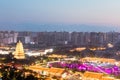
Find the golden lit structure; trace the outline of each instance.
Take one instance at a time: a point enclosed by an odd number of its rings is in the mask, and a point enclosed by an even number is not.
[[[86,58],[82,58],[81,61],[86,62],[84,61],[89,61],[96,62],[94,61],[101,62],[107,62],[113,64],[115,64],[116,60],[114,59],[103,58],[99,58],[93,57],[95,58],[91,57],[84,57]]]
[[[85,72],[84,75],[83,80],[101,80],[103,75],[103,73],[99,73],[91,72]]]
[[[113,78],[115,77],[110,77],[107,75],[105,75],[102,73],[90,72],[86,71],[83,75],[82,79],[85,80],[120,80],[118,79]]]
[[[100,80],[118,80],[112,77],[104,77]]]
[[[65,69],[57,68],[48,68],[37,66],[29,66],[28,69],[33,71],[38,72],[42,75],[48,75],[55,76],[53,75],[58,76],[63,76],[61,75],[65,73]]]
[[[48,57],[55,58],[66,58],[68,56],[64,55],[60,55],[52,54],[53,55],[49,55]]]
[[[19,41],[16,46],[16,50],[14,54],[14,58],[19,59],[25,59],[24,48],[23,50],[23,45],[21,41]]]

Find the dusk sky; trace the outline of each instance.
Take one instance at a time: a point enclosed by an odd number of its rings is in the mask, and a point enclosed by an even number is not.
[[[3,24],[5,28],[5,25],[15,25],[27,23],[34,24],[70,24],[76,24],[99,25],[107,25],[108,28],[109,26],[109,25],[114,27],[115,26],[120,26],[120,0],[0,0],[0,24],[1,28],[0,29],[2,29]]]

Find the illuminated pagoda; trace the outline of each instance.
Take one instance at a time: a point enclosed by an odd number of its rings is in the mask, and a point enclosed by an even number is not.
[[[16,49],[14,54],[14,58],[19,59],[25,59],[24,48],[23,50],[23,45],[21,41],[19,41],[16,46]]]

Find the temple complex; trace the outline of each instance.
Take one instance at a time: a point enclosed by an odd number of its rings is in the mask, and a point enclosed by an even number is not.
[[[25,57],[23,45],[21,41],[19,41],[16,46],[16,49],[14,54],[14,58],[19,59],[25,59]]]

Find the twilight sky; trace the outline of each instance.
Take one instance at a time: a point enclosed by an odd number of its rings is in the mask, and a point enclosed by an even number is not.
[[[2,25],[0,29],[2,29],[2,26],[9,25],[15,25],[27,23],[34,24],[85,24],[99,25],[116,26],[120,26],[120,0],[0,0],[0,25]]]

